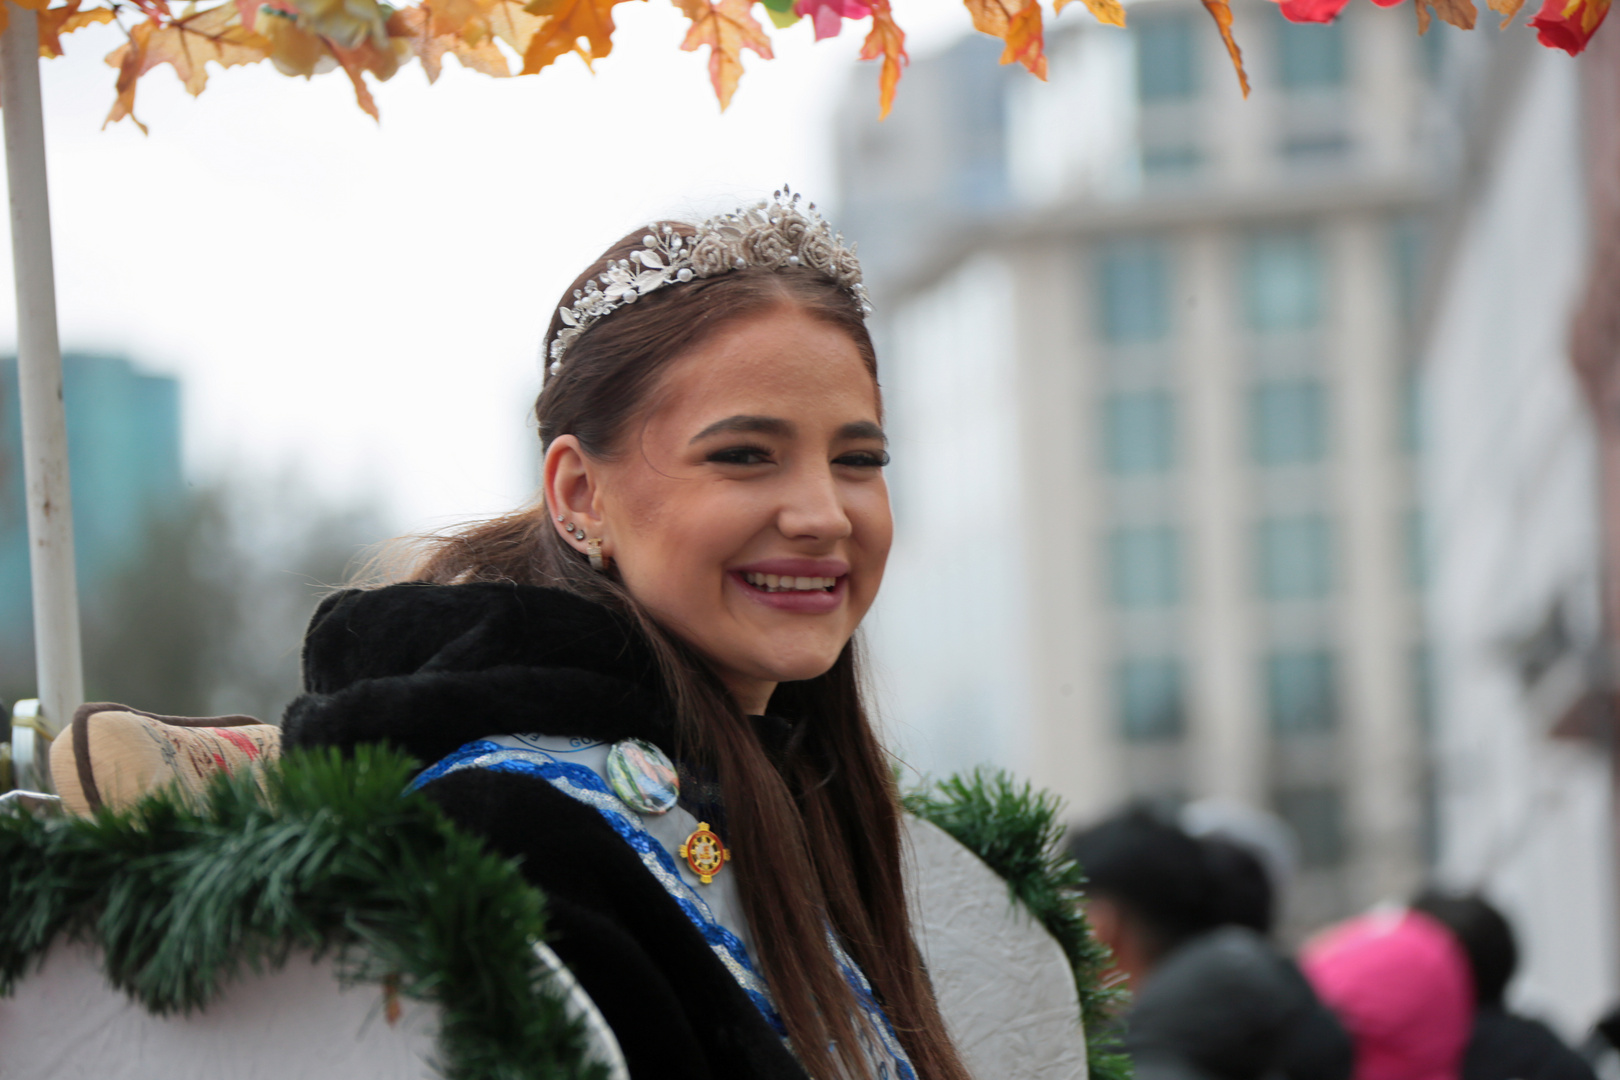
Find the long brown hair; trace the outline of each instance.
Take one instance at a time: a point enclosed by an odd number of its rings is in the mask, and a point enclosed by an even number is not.
[[[542,504],[436,539],[409,577],[434,582],[497,580],[564,588],[634,619],[652,646],[678,720],[681,755],[714,769],[721,785],[743,907],[758,945],[758,957],[796,1054],[814,1080],[870,1075],[859,1043],[856,1001],[824,939],[828,922],[866,975],[922,1080],[970,1080],[947,1034],[912,935],[902,882],[899,808],[893,778],[863,705],[858,642],[851,640],[825,675],[777,687],[769,711],[793,723],[792,750],[774,766],[754,727],[705,661],[689,645],[654,622],[612,573],[596,573],[552,526]],[[575,435],[587,456],[606,460],[625,452],[631,425],[645,410],[664,365],[736,320],[788,304],[847,333],[876,381],[876,357],[859,303],[847,291],[808,268],[748,268],[656,291],[604,318],[570,344],[561,374],[549,378],[534,407],[543,446],[562,433]],[[564,299],[641,246],[642,229],[621,239],[569,287]],[[562,325],[555,314],[545,339],[549,343]],[[690,237],[691,225],[668,223]]]

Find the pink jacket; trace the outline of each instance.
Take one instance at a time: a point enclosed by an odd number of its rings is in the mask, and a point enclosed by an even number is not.
[[[1400,910],[1358,916],[1328,929],[1307,943],[1301,955],[1301,966],[1320,998],[1338,1015],[1356,1044],[1355,1080],[1457,1080],[1472,1024],[1474,1003],[1471,971],[1461,946],[1439,922],[1419,912]]]

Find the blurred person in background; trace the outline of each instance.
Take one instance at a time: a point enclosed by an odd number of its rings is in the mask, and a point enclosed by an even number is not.
[[[1459,1080],[1473,1015],[1473,987],[1467,957],[1449,929],[1425,913],[1393,907],[1353,918],[1327,929],[1307,943],[1301,954],[1301,966],[1322,1001],[1335,1011],[1355,1042],[1354,1080]]]
[[[1412,907],[1434,918],[1453,934],[1466,955],[1472,973],[1475,1005],[1472,1029],[1462,1064],[1461,1080],[1595,1080],[1595,1072],[1544,1023],[1508,1012],[1503,994],[1518,966],[1518,948],[1512,928],[1503,914],[1477,894],[1450,893],[1431,889],[1418,896]]]
[[[1125,1044],[1134,1061],[1137,1080],[1243,1080],[1285,1076],[1293,1080],[1342,1080],[1349,1076],[1348,1042],[1316,999],[1304,977],[1265,939],[1274,906],[1270,881],[1254,855],[1237,844],[1198,840],[1144,808],[1131,808],[1073,836],[1069,849],[1088,877],[1087,910],[1095,935],[1112,950],[1120,977],[1133,994],[1134,1004],[1122,1019]],[[1302,1028],[1326,1031],[1327,1049],[1321,1053]]]

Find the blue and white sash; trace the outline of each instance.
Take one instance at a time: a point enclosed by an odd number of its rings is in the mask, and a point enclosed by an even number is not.
[[[775,1031],[785,1038],[785,1028],[763,977],[757,971],[740,936],[721,923],[705,899],[683,879],[673,853],[646,829],[642,816],[619,799],[602,776],[585,764],[561,761],[550,752],[527,745],[518,748],[485,738],[467,744],[419,774],[410,785],[411,791],[453,772],[471,768],[517,773],[545,780],[562,793],[595,809],[639,857],[642,864],[678,905]],[[827,942],[868,1023],[857,1027],[870,1031],[880,1045],[865,1045],[874,1080],[916,1080],[915,1071],[863,973],[829,929]]]

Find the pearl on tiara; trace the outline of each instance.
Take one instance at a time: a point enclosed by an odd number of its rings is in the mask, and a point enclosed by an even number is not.
[[[638,251],[609,264],[601,275],[573,293],[575,304],[557,309],[562,327],[548,344],[549,376],[560,375],[566,350],[578,336],[613,311],[667,285],[688,282],[754,266],[768,269],[807,266],[851,292],[865,315],[871,312],[854,246],[845,246],[841,234],[835,234],[811,203],[800,209],[801,196],[785,187],[752,208],[712,217],[699,225],[691,238],[676,234],[669,224],[650,226]]]

